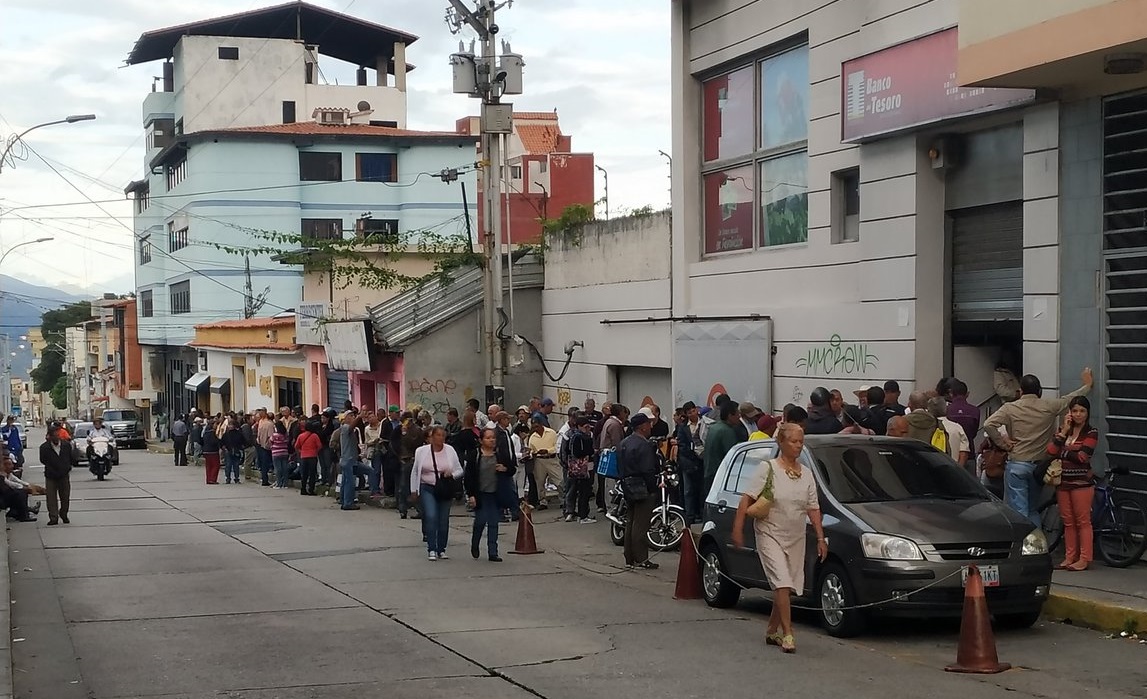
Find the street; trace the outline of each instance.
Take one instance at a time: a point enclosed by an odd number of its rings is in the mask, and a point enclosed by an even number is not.
[[[417,520],[400,521],[394,512],[365,507],[358,512],[341,512],[332,500],[245,484],[206,486],[199,468],[173,466],[170,456],[127,450],[107,482],[98,482],[85,470],[73,473],[72,524],[48,528],[44,514],[36,524],[9,524],[14,686],[18,699],[141,698],[324,699],[344,696],[592,699],[598,697],[827,697],[1106,697],[1147,696],[1146,646],[1057,623],[997,636],[1000,658],[1018,669],[996,676],[952,675],[942,669],[955,658],[957,623],[887,623],[870,637],[834,640],[803,619],[797,628],[798,653],[789,657],[763,643],[767,597],[750,593],[734,611],[672,600],[677,553],[660,556],[661,569],[652,573],[623,571],[621,550],[610,545],[604,518],[595,525],[558,524],[553,510],[536,514],[540,556],[510,557],[514,530],[503,527],[501,565],[469,557],[469,517],[454,513],[450,561],[426,562]],[[25,478],[42,483],[42,474],[32,466]]]

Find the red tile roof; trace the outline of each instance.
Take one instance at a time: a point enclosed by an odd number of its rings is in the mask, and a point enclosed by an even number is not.
[[[210,349],[237,350],[269,350],[287,352],[296,352],[301,349],[301,345],[295,344],[251,343],[230,343],[208,342],[193,342],[187,344],[191,347],[200,347]]]
[[[527,153],[534,154],[549,154],[557,151],[559,139],[562,134],[555,122],[555,126],[543,125],[519,124],[515,126],[515,131],[522,143]]]
[[[295,135],[315,136],[320,135],[343,136],[389,137],[394,138],[458,138],[466,136],[457,132],[423,131],[359,124],[322,124],[310,121],[285,124],[276,124],[212,130],[198,133],[257,134]]]
[[[195,329],[230,329],[253,328],[268,328],[295,327],[295,315],[282,317],[267,317],[243,319],[219,321],[211,323],[194,325]]]
[[[556,109],[552,112],[514,112],[512,116],[516,119],[525,120],[546,120],[557,121],[558,117]]]

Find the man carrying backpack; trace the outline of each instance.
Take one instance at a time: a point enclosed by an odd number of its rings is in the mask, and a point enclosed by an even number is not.
[[[946,434],[938,420],[928,409],[928,399],[925,393],[916,391],[910,394],[906,418],[909,425],[908,437],[920,441],[930,444],[948,454],[948,442]]]

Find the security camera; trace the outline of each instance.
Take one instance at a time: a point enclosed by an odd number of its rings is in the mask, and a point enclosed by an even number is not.
[[[504,83],[508,75],[506,71],[503,70],[496,73],[494,80],[495,83]]]
[[[566,344],[564,350],[565,354],[572,355],[575,349],[579,347],[584,348],[584,342],[575,340],[576,341],[571,341]]]
[[[489,31],[492,35],[496,35],[500,30],[499,26],[497,24],[493,24],[489,27]]]

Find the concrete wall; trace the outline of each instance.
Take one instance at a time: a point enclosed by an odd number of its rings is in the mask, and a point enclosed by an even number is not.
[[[600,404],[604,398],[616,399],[616,367],[623,366],[671,368],[672,364],[671,325],[666,322],[603,326],[602,320],[664,318],[670,315],[671,282],[670,217],[667,212],[645,217],[629,217],[591,224],[575,235],[551,235],[545,260],[546,280],[542,300],[542,323],[546,361],[552,374],[565,363],[564,346],[577,339],[586,346],[576,349],[568,370],[559,382],[544,376],[543,391],[562,407],[581,406],[586,397],[594,397]]]
[[[1113,2],[1115,0],[1008,0],[1002,3],[995,0],[959,0],[960,46],[964,47],[1024,29],[1052,19]]]
[[[207,369],[213,380],[221,378],[231,379],[231,408],[238,411],[240,407],[248,413],[259,407],[276,408],[276,376],[288,375],[281,370],[292,372],[304,372],[306,363],[302,352],[290,353],[266,353],[207,349]],[[210,412],[215,413],[222,409],[220,394],[212,392],[210,396]],[[303,377],[304,406],[308,406],[312,400],[310,386]],[[245,379],[241,384],[237,382],[236,365],[240,368]],[[250,385],[253,371],[254,385]]]
[[[419,405],[443,421],[450,406],[463,410],[466,400],[474,396],[484,402],[485,364],[481,351],[480,312],[476,310],[457,318],[430,334],[417,340],[404,349],[404,409]]]

